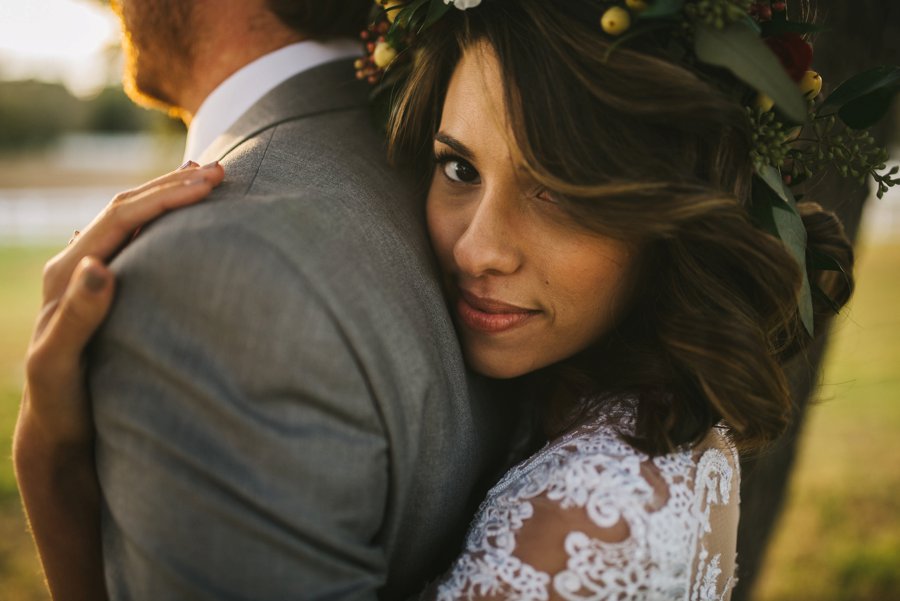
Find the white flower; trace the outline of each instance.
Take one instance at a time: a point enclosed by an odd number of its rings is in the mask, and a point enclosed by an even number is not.
[[[460,10],[465,10],[476,7],[481,4],[481,0],[444,0],[444,4],[451,4]]]

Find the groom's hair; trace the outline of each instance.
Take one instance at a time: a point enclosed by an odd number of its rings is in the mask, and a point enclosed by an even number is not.
[[[268,8],[286,25],[309,38],[318,39],[341,36],[357,36],[366,26],[369,13],[373,5],[372,0],[267,0]]]

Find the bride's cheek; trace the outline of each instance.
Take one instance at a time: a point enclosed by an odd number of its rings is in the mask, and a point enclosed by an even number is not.
[[[446,232],[446,219],[443,211],[439,208],[440,201],[437,199],[432,191],[429,195],[426,205],[426,223],[431,245],[434,251],[443,262]]]

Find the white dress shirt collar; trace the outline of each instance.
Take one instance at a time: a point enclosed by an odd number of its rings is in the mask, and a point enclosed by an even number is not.
[[[209,94],[195,114],[188,129],[184,156],[184,160],[197,160],[216,138],[225,132],[252,106],[276,86],[295,75],[320,65],[342,59],[361,56],[362,50],[359,40],[338,39],[326,41],[316,41],[308,40],[289,45],[261,57],[243,67],[230,76]]]

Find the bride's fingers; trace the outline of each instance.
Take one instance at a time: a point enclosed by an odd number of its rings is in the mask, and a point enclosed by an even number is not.
[[[119,196],[102,211],[78,236],[75,240],[45,265],[43,291],[45,304],[59,298],[78,262],[85,256],[95,256],[106,262],[124,245],[135,230],[170,210],[189,205],[205,198],[224,178],[224,169],[217,163],[202,168],[187,170],[176,177],[167,176],[154,185],[130,196]]]
[[[165,174],[148,181],[134,188],[123,191],[117,194],[109,203],[113,204],[124,201],[134,196],[154,187],[175,179],[181,178],[186,172],[188,173],[200,167],[199,164],[193,161],[187,161],[174,170]]]
[[[56,308],[35,344],[44,367],[79,357],[83,351],[85,345],[107,314],[113,297],[114,277],[111,271],[96,257],[84,257],[76,267]]]
[[[75,253],[83,255],[88,254],[107,259],[119,249],[135,230],[169,211],[192,204],[206,197],[224,178],[224,170],[218,166],[191,172],[190,177],[164,182],[122,201],[109,205],[89,226],[77,239],[73,249]]]
[[[91,425],[85,408],[68,402],[60,406],[52,405],[59,399],[72,399],[82,387],[82,354],[86,345],[108,313],[114,293],[114,276],[97,258],[86,257],[77,266],[65,291],[43,330],[37,335],[29,350],[26,366],[29,394],[35,419],[54,434],[56,440],[67,442],[82,442],[90,439]]]

